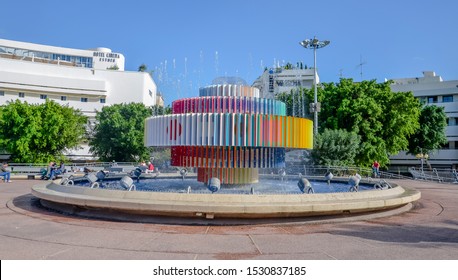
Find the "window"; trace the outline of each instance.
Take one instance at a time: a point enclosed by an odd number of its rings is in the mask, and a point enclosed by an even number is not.
[[[453,95],[445,95],[447,96],[443,96],[442,101],[445,102],[453,102]]]
[[[83,97],[79,100],[81,100],[81,102],[88,102],[88,98]]]
[[[432,97],[428,97],[428,103],[437,103],[437,96],[430,96]]]
[[[446,143],[441,145],[440,149],[450,149],[450,145],[451,147],[450,142],[448,142]]]
[[[106,99],[104,98],[100,98],[100,103],[106,103]]]
[[[61,96],[61,101],[66,101],[67,100],[67,96]]]
[[[149,94],[152,98],[153,94],[151,90],[149,90]]]
[[[0,96],[4,96],[5,94],[5,92],[4,91],[0,91]]]
[[[447,118],[447,125],[450,126],[455,126],[457,125],[456,118],[452,118],[454,117],[450,118]]]
[[[269,92],[273,92],[274,90],[274,80],[272,75],[269,75]]]
[[[40,99],[47,99],[47,95],[41,94],[40,97]]]
[[[24,92],[19,92],[18,94],[19,98],[24,98],[25,96]]]

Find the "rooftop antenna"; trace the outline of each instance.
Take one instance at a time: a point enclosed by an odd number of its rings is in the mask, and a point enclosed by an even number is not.
[[[362,60],[362,55],[360,55],[360,63],[355,67],[359,67],[360,68],[360,72],[361,82],[363,79],[363,65],[367,64],[367,62]]]

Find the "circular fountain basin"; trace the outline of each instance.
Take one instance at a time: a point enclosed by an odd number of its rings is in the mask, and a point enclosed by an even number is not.
[[[32,194],[40,199],[43,205],[60,211],[75,213],[87,210],[94,211],[109,211],[115,220],[117,213],[137,214],[155,216],[194,217],[211,219],[216,218],[262,218],[303,217],[347,214],[380,211],[401,207],[419,199],[421,195],[419,191],[392,184],[392,189],[352,192],[341,192],[306,194],[300,193],[282,193],[264,194],[256,192],[249,194],[231,193],[189,192],[130,191],[111,189],[93,189],[86,187],[60,185],[54,182],[46,185],[32,187]],[[348,179],[340,179],[345,183]]]
[[[222,185],[221,189],[216,193],[221,194],[250,194],[254,192],[257,194],[302,194],[297,184],[299,180],[297,176],[286,178],[283,180],[276,178],[265,178],[266,176],[257,183],[253,183],[248,185]],[[195,178],[190,178],[182,179],[175,176],[171,177],[162,177],[159,179],[143,178],[138,181],[133,180],[137,191],[170,192],[183,193],[189,190],[193,193],[212,193],[204,184],[195,180]],[[345,181],[334,180],[329,186],[326,181],[315,180],[311,180],[312,185],[315,193],[323,193],[348,192],[351,186]],[[119,183],[119,177],[99,182],[101,189],[109,189],[125,190]],[[360,191],[368,191],[374,189],[373,184],[366,184],[362,183],[359,188]],[[90,187],[90,183],[85,180],[79,180],[74,183],[82,187]]]

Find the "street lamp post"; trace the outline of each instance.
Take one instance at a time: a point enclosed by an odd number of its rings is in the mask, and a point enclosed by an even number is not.
[[[320,104],[318,103],[317,96],[317,81],[316,60],[316,51],[318,48],[322,48],[326,46],[331,42],[327,40],[323,41],[319,41],[315,36],[313,39],[306,39],[300,42],[300,45],[304,47],[304,48],[313,49],[314,51],[314,101],[313,105],[310,110],[314,112],[314,134],[316,135],[318,132],[318,113],[320,110]]]
[[[424,173],[424,167],[423,169],[424,164],[424,160],[426,160],[430,157],[429,156],[427,153],[423,154],[422,152],[422,148],[420,148],[420,154],[417,154],[416,156],[419,160],[420,158],[421,164],[421,173]]]

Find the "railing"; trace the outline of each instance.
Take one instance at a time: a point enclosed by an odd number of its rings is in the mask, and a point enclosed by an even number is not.
[[[431,170],[418,170],[413,167],[412,166],[409,170],[409,171],[412,175],[414,179],[419,180],[434,181],[448,183],[458,183],[458,172],[454,169],[438,169],[434,168]]]
[[[293,175],[314,176],[324,176],[328,171],[332,172],[334,176],[347,177],[358,173],[363,178],[370,180],[370,178],[379,179],[411,179],[450,183],[458,183],[458,172],[453,169],[444,169],[418,170],[413,167],[408,169],[413,177],[410,177],[384,171],[380,171],[377,177],[370,168],[333,166],[311,166],[300,164],[291,164],[284,168],[278,168],[260,169],[259,174],[279,176],[279,172],[285,171],[287,176]],[[116,169],[121,169],[127,172],[131,169],[135,169],[140,164],[137,162],[93,162],[89,163],[71,163],[66,165],[67,171],[82,171],[86,168],[93,171]],[[42,168],[47,168],[49,164],[39,163],[9,163],[10,169],[13,174],[26,174],[39,173]],[[161,172],[178,172],[180,168],[171,166],[161,170]],[[160,169],[160,165],[156,165],[156,170]]]
[[[260,169],[259,174],[265,174],[278,175],[279,171],[285,169],[287,175],[298,175],[300,174],[306,176],[324,176],[329,170],[335,176],[345,177],[353,175],[357,173],[364,178],[394,179],[414,179],[411,177],[400,175],[393,173],[381,171],[379,172],[379,176],[375,176],[371,168],[366,168],[347,166],[349,167],[335,166],[312,166],[300,164],[296,164],[294,165],[289,165],[285,168],[280,168]]]
[[[116,172],[129,172],[139,166],[141,164],[138,162],[92,162],[88,163],[71,163],[65,164],[65,167],[68,172],[83,172],[86,170],[94,171],[105,170]],[[12,174],[31,174],[40,173],[41,169],[47,169],[49,164],[47,163],[9,163],[9,168]],[[154,162],[156,166],[155,165],[155,170],[163,172],[178,172],[181,168],[169,166],[162,164],[162,162]]]

